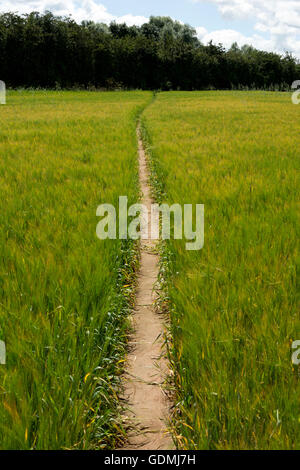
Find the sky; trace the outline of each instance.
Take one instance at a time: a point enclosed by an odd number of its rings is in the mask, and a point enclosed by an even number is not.
[[[147,21],[150,15],[161,16],[170,16],[174,19],[187,23],[196,28],[199,39],[205,44],[211,40],[215,43],[221,42],[225,47],[230,47],[233,42],[237,42],[239,45],[250,44],[259,49],[281,53],[290,52],[300,59],[300,0],[81,0],[0,0],[0,12],[9,12],[28,13],[32,11],[43,12],[47,10],[60,16],[70,15],[78,22],[85,20],[108,23],[112,21],[125,22],[129,25],[140,25]]]

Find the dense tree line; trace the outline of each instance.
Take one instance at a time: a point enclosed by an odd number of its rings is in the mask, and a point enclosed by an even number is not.
[[[5,81],[10,87],[39,87],[60,88],[75,87],[165,89],[203,89],[211,87],[221,89],[245,87],[256,88],[286,89],[295,80],[300,78],[300,63],[288,53],[284,56],[268,52],[260,51],[246,45],[240,48],[235,43],[227,52],[221,44],[215,45],[211,43],[205,46],[198,41],[195,29],[165,17],[151,17],[149,22],[139,27],[113,23],[109,26],[90,21],[79,24],[69,17],[65,18],[57,17],[49,12],[42,14],[34,12],[28,15],[20,15],[9,13],[0,15],[0,79]]]

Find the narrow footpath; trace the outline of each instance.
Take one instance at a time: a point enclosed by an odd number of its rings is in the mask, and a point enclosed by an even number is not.
[[[133,332],[130,338],[130,350],[127,360],[127,366],[124,381],[124,396],[127,405],[124,414],[124,424],[129,430],[128,441],[123,450],[167,450],[175,449],[170,434],[167,430],[170,410],[170,404],[164,389],[164,384],[168,370],[168,363],[164,346],[164,317],[155,311],[154,305],[156,298],[155,289],[159,272],[159,256],[156,249],[158,242],[149,238],[141,241],[141,256],[140,271],[138,276],[136,302],[135,308],[132,319],[133,325]],[[148,208],[149,222],[149,237],[151,237],[151,200],[150,177],[146,157],[141,137],[140,124],[137,129],[138,142],[139,177],[142,194],[142,203]]]

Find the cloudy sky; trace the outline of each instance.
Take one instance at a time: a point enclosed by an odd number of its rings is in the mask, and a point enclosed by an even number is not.
[[[204,44],[212,39],[215,43],[222,42],[227,48],[235,41],[242,45],[246,43],[261,49],[283,53],[288,50],[300,58],[300,0],[81,0],[1,0],[0,7],[1,12],[10,11],[24,13],[49,10],[58,15],[71,15],[76,21],[89,20],[108,23],[114,20],[118,22],[125,22],[129,25],[140,25],[147,21],[150,15],[165,15],[190,24],[196,28],[200,39]]]

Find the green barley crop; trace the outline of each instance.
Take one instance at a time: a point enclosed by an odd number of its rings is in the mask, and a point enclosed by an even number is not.
[[[119,195],[128,195],[130,203],[136,202],[138,196],[136,144],[136,119],[141,110],[151,99],[151,94],[146,92],[107,93],[27,91],[9,93],[6,106],[0,107],[0,340],[6,341],[7,365],[0,365],[0,448],[5,449],[55,449],[70,448],[81,449],[115,446],[115,436],[121,432],[116,415],[118,403],[116,392],[123,359],[130,294],[130,288],[122,287],[131,283],[134,274],[135,250],[131,242],[101,241],[96,238],[96,208],[101,203],[117,204]]]
[[[174,92],[159,94],[155,103],[146,110],[143,120],[157,193],[161,200],[170,203],[205,203],[205,246],[201,252],[186,252],[184,242],[170,241],[163,248],[162,277],[165,277],[171,315],[171,330],[174,339],[171,356],[176,374],[177,400],[176,430],[179,446],[188,449],[299,449],[299,371],[292,364],[291,342],[300,338],[299,319],[299,293],[296,289],[296,275],[299,264],[298,244],[299,236],[299,154],[300,142],[299,129],[300,107],[292,104],[289,94],[254,92]]]

